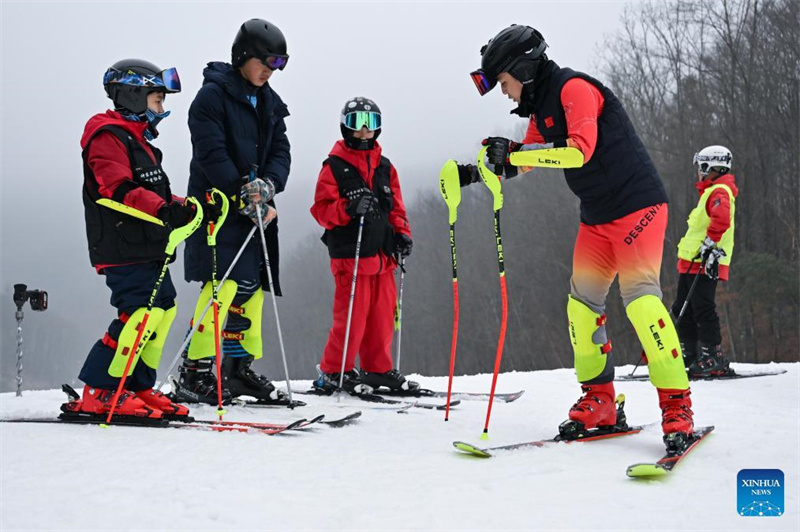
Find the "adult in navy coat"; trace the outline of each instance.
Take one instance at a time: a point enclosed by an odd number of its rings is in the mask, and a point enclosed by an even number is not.
[[[286,133],[285,117],[289,115],[288,108],[269,84],[269,79],[276,71],[284,68],[288,60],[285,37],[276,26],[262,19],[252,19],[242,25],[233,44],[231,64],[213,61],[204,69],[204,82],[190,108],[189,121],[193,149],[188,190],[189,195],[201,197],[212,187],[219,189],[229,198],[231,209],[217,237],[217,280],[227,270],[255,224],[259,225],[254,204],[261,204],[270,264],[276,295],[281,295],[278,276],[278,231],[274,195],[285,189],[290,169],[290,146]],[[269,290],[260,237],[256,232],[248,243],[225,284],[219,289],[221,322],[227,311],[228,317],[222,336],[224,388],[224,397],[248,395],[267,400],[281,400],[282,396],[267,379],[250,368],[251,362],[262,357],[261,316],[265,289]],[[185,357],[176,394],[181,401],[217,404],[217,383],[212,368],[215,353],[212,315],[209,311],[192,339]],[[185,279],[204,283],[193,318],[198,320],[211,295],[212,254],[204,232],[198,231],[185,247]],[[250,183],[252,168],[258,178]]]

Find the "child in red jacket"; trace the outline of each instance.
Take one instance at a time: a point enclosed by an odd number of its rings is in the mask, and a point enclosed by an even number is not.
[[[389,160],[381,155],[381,147],[376,141],[381,131],[381,113],[377,105],[367,98],[357,97],[348,101],[342,110],[341,121],[342,140],[337,141],[323,165],[317,184],[311,214],[325,230],[323,237],[331,258],[331,270],[336,282],[332,325],[320,366],[320,376],[313,384],[315,389],[329,394],[339,389],[356,250],[359,249],[359,259],[342,388],[351,393],[371,393],[372,389],[383,386],[395,390],[414,390],[420,385],[408,380],[393,367],[391,353],[396,293],[394,272],[397,266],[397,256],[405,258],[412,252],[412,239],[396,170]],[[360,355],[361,372],[355,370],[355,356]],[[358,247],[359,225],[363,216],[363,229]]]

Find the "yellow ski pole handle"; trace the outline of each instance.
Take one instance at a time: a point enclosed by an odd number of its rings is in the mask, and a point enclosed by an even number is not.
[[[578,168],[584,165],[584,157],[582,152],[576,148],[572,147],[561,147],[536,150],[522,151],[513,152],[510,156],[510,163],[515,166],[532,167],[561,168]]]
[[[170,232],[168,244],[166,248],[166,254],[170,256],[174,253],[179,243],[183,241],[198,229],[202,223],[203,213],[200,202],[195,197],[187,197],[184,204],[191,203],[195,206],[195,213],[194,217],[189,223],[184,226],[177,228]]]
[[[488,146],[484,146],[479,152],[477,159],[477,165],[480,176],[485,185],[488,187],[493,196],[493,211],[499,211],[503,206],[503,197],[500,177],[489,169],[484,162],[485,156]]]
[[[220,203],[222,211],[220,217],[214,222],[209,222],[209,233],[207,237],[207,242],[209,246],[215,246],[218,233],[226,219],[229,211],[229,202],[227,197],[219,190],[213,187],[208,194],[208,203],[215,204]]]
[[[164,226],[164,223],[158,218],[130,206],[106,198],[102,198],[96,201],[100,205],[116,211],[157,225]]]
[[[455,160],[449,159],[443,166],[440,171],[439,181],[440,183],[440,192],[447,205],[449,212],[449,222],[452,226],[457,220],[457,209],[461,200],[461,192],[457,164]]]

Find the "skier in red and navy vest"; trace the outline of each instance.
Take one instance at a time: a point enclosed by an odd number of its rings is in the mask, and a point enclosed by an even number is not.
[[[194,208],[182,204],[183,199],[172,195],[169,180],[161,165],[162,152],[150,143],[158,136],[157,125],[171,113],[162,107],[167,93],[180,93],[180,81],[175,68],[164,70],[138,58],[116,62],[105,74],[104,86],[108,96],[114,102],[115,110],[96,115],[87,122],[81,141],[84,165],[83,199],[90,261],[111,290],[111,302],[118,312],[102,339],[94,344],[78,376],[85,384],[82,398],[63,406],[67,411],[103,415],[107,413],[125,367],[128,353],[135,340],[150,297],[166,257],[166,247],[170,230],[188,224],[194,214]],[[164,343],[176,313],[175,288],[167,271],[149,316],[140,358],[131,369],[115,410],[116,418],[130,416],[140,418],[186,417],[188,409],[171,401],[161,393],[153,389]],[[163,226],[149,221],[148,217],[161,219]]]
[[[395,272],[399,257],[407,257],[412,251],[412,239],[397,172],[377,142],[383,124],[380,109],[371,99],[356,97],[346,103],[341,114],[342,140],[337,141],[323,165],[318,180],[311,214],[325,230],[323,237],[331,258],[331,270],[336,284],[333,311],[333,323],[320,365],[320,376],[312,385],[317,389],[330,394],[338,389],[340,381],[344,343],[360,219],[364,218],[348,346],[344,369],[343,388],[350,393],[370,393],[374,388],[383,387],[398,390],[418,389],[419,384],[408,380],[393,367],[391,353],[396,297]],[[361,372],[355,369],[356,354],[360,357]]]
[[[481,49],[482,66],[471,75],[482,96],[499,83],[503,94],[519,105],[513,112],[530,120],[527,137],[520,143],[496,136],[485,140],[488,160],[508,178],[516,176],[518,167],[510,165],[510,155],[516,151],[560,149],[577,157],[572,167],[562,165],[568,186],[580,199],[580,224],[573,256],[573,272],[567,310],[576,373],[584,395],[569,410],[569,418],[560,428],[563,437],[578,437],[589,429],[613,427],[616,423],[613,352],[605,330],[605,302],[611,283],[619,275],[620,290],[629,320],[633,325],[646,354],[652,383],[656,386],[662,413],[662,427],[667,444],[691,441],[693,425],[689,387],[675,327],[661,299],[660,274],[667,217],[667,195],[657,171],[618,98],[596,78],[557,65],[544,54],[547,45],[539,31],[524,25],[513,25],[501,31]],[[462,185],[475,181],[474,167],[459,167]]]

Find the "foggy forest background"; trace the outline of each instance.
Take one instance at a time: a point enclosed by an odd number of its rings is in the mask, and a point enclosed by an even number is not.
[[[800,297],[798,261],[800,182],[800,1],[674,1],[632,4],[625,9],[621,29],[597,45],[604,47],[602,68],[591,72],[619,95],[658,168],[671,200],[662,274],[665,304],[672,305],[676,286],[676,244],[686,229],[686,217],[697,201],[691,155],[708,144],[723,144],[732,150],[739,195],[736,205],[736,247],[729,282],[719,284],[717,302],[722,326],[724,351],[738,362],[798,361]],[[573,244],[578,226],[578,204],[559,171],[539,169],[504,183],[502,226],[509,299],[509,321],[502,368],[504,372],[572,367],[572,352],[567,333],[566,307]],[[447,210],[436,188],[438,176],[431,176],[430,192],[405,197],[414,236],[414,251],[407,263],[403,307],[402,372],[429,375],[447,375],[452,323],[452,299]],[[490,193],[479,183],[464,190],[456,230],[459,265],[460,313],[457,375],[492,371],[501,310]],[[329,330],[334,285],[326,249],[316,233],[281,258],[283,297],[278,300],[291,378],[313,378]],[[24,388],[51,388],[63,382],[73,382],[91,345],[76,342],[70,333],[72,327],[92,327],[100,338],[107,323],[82,324],[70,317],[67,306],[53,299],[46,313],[24,312]],[[634,363],[642,351],[623,309],[615,281],[607,302],[608,326],[618,364]],[[14,390],[16,326],[10,286],[2,286],[1,390]],[[255,365],[274,379],[284,380],[271,303],[264,301],[265,357]],[[181,312],[172,329],[162,360],[162,372],[175,355],[196,295],[179,300]],[[474,153],[442,154],[460,156],[460,163],[472,162]],[[521,140],[525,125],[522,120],[518,129],[507,134]],[[176,283],[182,283],[182,269],[172,268]]]

